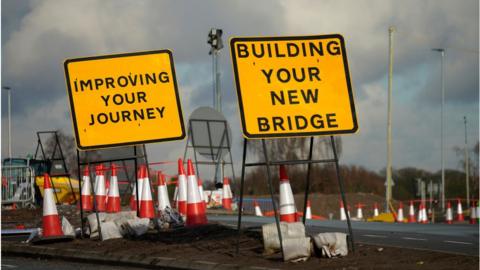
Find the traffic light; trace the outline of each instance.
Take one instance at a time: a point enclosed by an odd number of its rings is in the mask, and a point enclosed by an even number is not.
[[[220,29],[213,28],[209,31],[207,43],[211,45],[212,48],[211,49],[209,53],[210,54],[211,54],[213,50],[219,50],[223,48],[223,42],[221,38],[223,31]]]

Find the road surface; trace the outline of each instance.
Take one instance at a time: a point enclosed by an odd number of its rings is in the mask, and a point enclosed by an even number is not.
[[[352,221],[353,236],[356,243],[376,244],[380,245],[436,251],[457,254],[479,256],[479,226],[467,224],[424,224],[408,223],[404,224],[394,223],[368,222]],[[348,232],[346,221],[332,220],[325,221],[313,220],[307,220],[307,232],[311,234],[323,232]],[[275,222],[274,217],[264,217],[242,216],[242,227],[259,226],[266,223],[271,223]],[[218,221],[233,225],[237,225],[237,216],[229,215],[209,215],[209,221]]]

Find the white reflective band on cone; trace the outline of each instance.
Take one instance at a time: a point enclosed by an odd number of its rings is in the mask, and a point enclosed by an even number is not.
[[[57,209],[55,204],[54,197],[53,189],[52,189],[49,188],[44,190],[43,212],[43,216],[56,215],[58,215]]]
[[[178,200],[176,201],[186,201],[187,199],[187,180],[185,175],[178,175],[178,177],[177,181],[179,182],[178,195]]]
[[[105,180],[103,175],[99,175],[98,178],[97,186],[96,191],[96,196],[104,196],[106,195],[105,184]]]
[[[170,203],[168,197],[168,193],[165,185],[159,185],[157,189],[158,193],[158,203],[159,201],[158,208],[160,210],[164,210],[167,206],[170,207]]]
[[[110,186],[108,196],[111,197],[119,197],[118,181],[117,176],[112,176],[110,180]]]
[[[83,176],[82,179],[83,180],[82,191],[81,195],[90,195],[91,193],[90,180],[89,176]]]
[[[198,183],[195,175],[190,175],[188,176],[187,185],[188,185],[187,190],[188,191],[187,202],[189,204],[194,203],[198,203],[202,201],[200,198],[200,196],[198,188]]]
[[[296,212],[293,195],[290,186],[289,182],[281,182],[280,187],[280,194],[284,196],[280,198],[280,214],[291,214]]]

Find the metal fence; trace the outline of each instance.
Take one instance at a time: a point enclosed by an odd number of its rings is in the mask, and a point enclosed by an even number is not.
[[[2,176],[1,174],[2,184],[1,192],[2,198],[1,197],[2,207],[5,205],[14,204],[19,207],[33,207],[35,204],[35,190],[34,186],[35,176],[32,168],[28,166],[10,166],[6,167],[2,167]]]

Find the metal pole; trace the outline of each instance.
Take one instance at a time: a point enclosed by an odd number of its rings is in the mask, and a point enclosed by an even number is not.
[[[213,103],[214,109],[218,111],[217,96],[217,84],[216,86],[217,80],[217,59],[216,61],[217,55],[217,50],[213,48],[212,49],[212,65],[213,71],[212,69],[213,91]]]
[[[436,48],[431,50],[436,51],[437,51],[441,53],[441,92],[442,90],[441,97],[441,202],[442,212],[445,211],[445,186],[444,153],[444,116],[445,94],[445,84],[444,67],[445,49],[443,48]]]
[[[12,146],[11,148],[12,143],[11,129],[11,88],[8,86],[4,86],[3,89],[7,91],[7,96],[8,120],[8,156],[10,159],[10,164],[11,166],[12,150]]]
[[[242,165],[242,169],[240,183],[240,198],[238,212],[237,231],[238,231],[236,247],[236,255],[240,254],[239,253],[239,248],[241,233],[242,233],[241,228],[242,217],[243,211],[242,212],[243,206],[243,193],[244,187],[245,167],[246,155],[248,139],[244,139],[243,152]]]
[[[467,205],[470,205],[469,183],[469,156],[468,152],[467,133],[467,120],[466,116],[464,116],[465,134],[465,165],[466,183],[466,195]]]
[[[391,128],[392,104],[392,94],[393,60],[393,34],[396,28],[392,27],[389,27],[389,57],[388,80],[388,100],[387,111],[388,109],[387,116],[387,158],[386,179],[387,183],[386,192],[386,197],[385,208],[387,213],[390,213],[389,204],[390,200],[391,202],[392,196],[392,153],[391,140],[392,132]]]
[[[313,164],[309,163],[308,162],[307,169],[307,176],[305,190],[304,200],[303,217],[302,221],[305,226],[306,220],[306,211],[308,199],[310,183],[311,165]],[[308,159],[311,160],[312,160],[313,152],[313,150],[314,136],[310,137],[310,144],[309,155]]]

